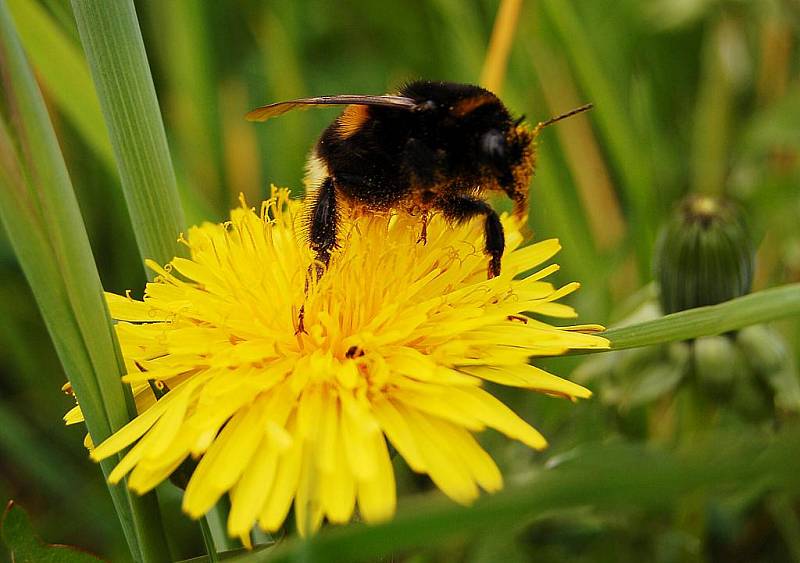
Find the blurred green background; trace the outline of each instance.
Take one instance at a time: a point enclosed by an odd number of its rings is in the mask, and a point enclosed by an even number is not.
[[[800,280],[800,5],[791,0],[536,0],[523,3],[501,95],[512,111],[535,122],[590,101],[597,107],[591,113],[543,131],[536,175],[531,190],[531,222],[536,238],[561,238],[559,281],[580,280],[584,287],[572,300],[584,321],[612,324],[649,298],[652,254],[658,227],[685,193],[732,196],[746,212],[758,247],[755,290]],[[297,2],[156,0],[135,2],[189,223],[223,219],[242,191],[252,203],[267,193],[271,182],[301,192],[305,155],[337,110],[295,112],[265,124],[247,123],[242,116],[256,105],[288,98],[322,94],[387,92],[414,78],[478,82],[498,9],[499,0],[305,1]],[[125,559],[124,544],[99,470],[86,456],[81,428],[62,426],[61,416],[74,402],[59,390],[66,381],[25,280],[4,237],[0,242],[0,499],[12,498],[28,509],[46,541],[79,545],[113,560]],[[414,561],[639,561],[777,561],[800,560],[800,528],[797,505],[746,484],[719,497],[700,494],[675,500],[669,510],[637,510],[635,499],[619,511],[558,511],[498,535],[466,538],[394,559]],[[597,398],[575,404],[534,394],[498,390],[509,403],[549,437],[551,450],[538,455],[490,434],[484,441],[511,481],[581,447],[621,440],[658,443],[669,448],[702,447],[703,441],[742,428],[769,433],[795,414],[768,400],[745,415],[724,397],[698,391],[691,378],[632,400],[621,400],[609,374],[626,381],[629,396],[655,364],[667,365],[678,351],[663,349],[582,368]],[[45,95],[78,196],[105,289],[139,295],[145,283],[107,136],[68,2],[64,0],[7,0]],[[177,493],[168,484],[160,490],[177,556],[200,555],[199,530],[179,515]],[[794,378],[800,350],[800,322],[776,323],[772,333]],[[572,357],[549,360],[546,367],[568,377],[582,360]],[[428,484],[399,469],[402,491],[425,490]]]

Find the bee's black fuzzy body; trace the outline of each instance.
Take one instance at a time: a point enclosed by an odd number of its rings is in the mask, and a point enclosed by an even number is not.
[[[513,199],[516,213],[523,214],[527,209],[527,185],[534,167],[533,135],[527,127],[514,120],[500,100],[491,92],[476,86],[443,82],[419,81],[406,85],[397,95],[413,100],[412,109],[372,105],[348,105],[343,112],[322,134],[309,160],[309,238],[318,260],[326,265],[337,242],[337,228],[342,206],[346,205],[377,211],[396,209],[422,214],[424,222],[428,211],[440,211],[449,221],[462,222],[477,216],[483,217],[485,230],[485,250],[489,257],[488,277],[499,275],[504,243],[503,229],[497,214],[482,197],[489,190],[501,190]]]

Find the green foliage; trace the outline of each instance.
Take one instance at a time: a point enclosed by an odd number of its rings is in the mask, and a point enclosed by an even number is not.
[[[621,180],[621,187],[629,205],[633,211],[635,239],[635,245],[640,265],[647,264],[655,237],[652,215],[657,209],[653,189],[653,174],[641,145],[637,140],[627,115],[625,96],[619,90],[619,85],[615,84],[610,73],[604,69],[605,63],[600,57],[600,53],[591,42],[590,34],[581,22],[571,5],[555,0],[546,0],[542,3],[543,11],[552,23],[553,28],[558,34],[579,79],[589,97],[596,105],[596,118],[610,154],[618,168]]]
[[[638,511],[670,506],[677,497],[701,490],[708,492],[723,490],[742,482],[754,482],[761,486],[796,492],[800,484],[800,475],[781,462],[800,454],[800,433],[796,427],[786,430],[769,443],[754,435],[743,436],[721,435],[713,444],[697,445],[687,451],[672,454],[639,445],[621,444],[594,445],[571,452],[547,469],[541,469],[506,491],[481,499],[472,507],[458,507],[441,499],[423,498],[411,500],[391,522],[375,526],[355,526],[323,532],[308,541],[291,541],[277,547],[242,556],[234,560],[244,563],[293,561],[299,558],[315,562],[368,561],[415,547],[431,547],[451,539],[481,532],[490,534],[534,520],[552,512],[584,507],[600,511],[634,506]]]
[[[102,440],[127,422],[133,411],[129,391],[121,384],[122,360],[106,307],[102,289],[71,182],[41,95],[20,46],[9,14],[4,4],[0,4],[0,63],[4,83],[0,124],[0,187],[0,217],[36,299],[63,367],[81,403],[89,432],[95,440]],[[151,497],[137,498],[125,490],[111,486],[110,491],[133,554],[140,554],[140,541],[147,541],[148,530],[158,530],[158,515]],[[110,463],[102,468],[108,472]]]
[[[3,541],[8,549],[15,563],[45,563],[49,562],[78,563],[88,563],[97,562],[102,560],[90,554],[69,546],[45,544],[35,533],[30,523],[27,513],[13,502],[9,502],[0,524],[0,531]]]

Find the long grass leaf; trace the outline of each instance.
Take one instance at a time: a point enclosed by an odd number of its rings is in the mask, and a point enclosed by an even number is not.
[[[658,319],[637,324],[608,330],[602,334],[612,342],[612,350],[639,347],[724,333],[752,325],[789,317],[800,318],[800,282],[757,292],[716,305],[688,310],[668,315]]]
[[[734,25],[731,21],[723,20],[710,27],[706,35],[702,58],[703,66],[697,101],[694,112],[692,154],[692,187],[694,191],[719,196],[724,190],[729,160],[728,156],[731,130],[731,116],[735,99],[735,84],[729,68],[730,64],[726,59],[727,53],[732,52],[730,41],[738,36]]]
[[[111,145],[87,65],[75,40],[67,35],[36,0],[8,0],[21,40],[44,87],[60,110],[110,170],[114,170],[115,164]]]
[[[0,79],[2,83],[0,131],[0,214],[9,238],[32,289],[62,364],[81,403],[89,432],[95,441],[100,441],[125,424],[134,413],[132,403],[120,380],[122,361],[105,304],[102,289],[71,182],[41,95],[21,47],[5,2],[0,0]],[[136,559],[154,560],[144,552],[143,541],[163,551],[163,538],[160,534],[158,512],[151,497],[133,499],[125,488],[111,487],[110,491],[132,553]],[[111,468],[109,463],[102,465],[105,473]]]
[[[98,0],[73,0],[72,5],[81,38],[109,132],[137,242],[142,259],[150,258],[159,263],[164,263],[185,252],[176,239],[185,226],[163,124],[133,2],[129,0],[110,2]]]

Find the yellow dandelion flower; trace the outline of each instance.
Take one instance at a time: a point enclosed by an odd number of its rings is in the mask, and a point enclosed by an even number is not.
[[[570,398],[589,397],[589,390],[529,365],[529,357],[561,354],[572,348],[606,348],[607,340],[590,334],[597,326],[555,327],[521,313],[573,318],[574,310],[555,301],[578,288],[577,282],[557,289],[541,279],[557,270],[556,265],[522,276],[560,250],[556,239],[523,247],[518,222],[504,216],[507,244],[501,276],[487,280],[480,221],[454,227],[435,216],[429,221],[426,245],[418,243],[419,221],[405,214],[351,217],[343,220],[341,243],[325,275],[304,288],[312,255],[299,232],[302,205],[277,189],[258,213],[242,204],[225,224],[207,224],[191,229],[186,240],[192,259],[175,258],[166,268],[149,262],[159,277],[147,285],[143,301],[109,294],[108,301],[128,368],[123,380],[133,386],[139,416],[90,452],[93,459],[101,460],[133,445],[108,477],[114,483],[130,473],[129,487],[142,494],[165,480],[188,456],[200,460],[186,487],[182,508],[193,518],[201,517],[227,492],[231,498],[228,532],[235,537],[247,534],[256,521],[267,532],[280,528],[293,502],[298,530],[306,535],[323,522],[346,523],[356,510],[367,523],[385,520],[395,512],[396,495],[389,443],[415,472],[426,473],[448,497],[465,504],[474,500],[481,489],[491,492],[502,488],[501,472],[473,434],[490,427],[537,450],[546,446],[543,436],[481,386],[484,380]],[[299,307],[304,304],[305,333],[297,331]],[[153,381],[169,390],[157,400]],[[69,422],[81,420],[78,412],[69,413]]]

